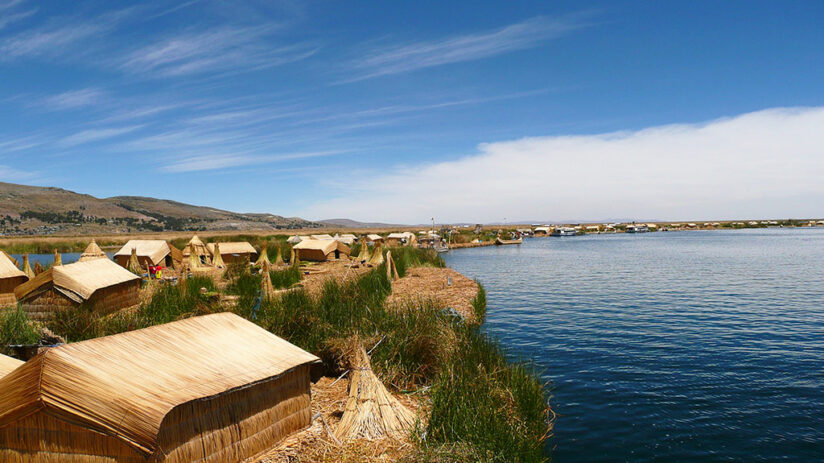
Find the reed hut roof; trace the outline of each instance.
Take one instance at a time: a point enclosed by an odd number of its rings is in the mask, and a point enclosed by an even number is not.
[[[25,363],[17,359],[0,354],[0,379],[2,378],[16,369]]]
[[[356,235],[352,234],[342,234],[341,233],[340,238],[350,238],[356,240],[358,240],[357,239]]]
[[[333,239],[328,240],[304,240],[294,246],[293,249],[317,250],[322,251],[325,255],[337,249],[348,254],[351,250],[346,245]]]
[[[220,253],[225,255],[228,254],[257,254],[257,252],[251,244],[247,242],[220,242],[219,245]],[[207,247],[210,253],[214,255],[215,243],[208,243]]]
[[[175,407],[195,400],[214,397],[282,374],[298,366],[319,362],[318,358],[234,314],[221,313],[187,319],[134,331],[55,347],[39,354],[22,366],[0,380],[0,427],[40,410],[60,419],[116,438],[139,451],[150,454],[157,449],[160,426],[165,416]]]
[[[318,240],[330,240],[335,238],[328,234],[317,234],[315,235],[310,235],[311,239]]]
[[[201,241],[199,237],[195,234],[190,240],[185,248],[184,247],[183,254],[184,256],[188,256],[192,253],[199,256],[203,255],[210,256],[211,254],[209,250],[205,244]]]
[[[139,277],[108,259],[95,259],[87,261],[52,267],[29,281],[15,288],[15,294],[18,299],[22,299],[44,285],[50,282],[65,295],[78,302],[89,299],[97,290],[133,280],[139,280]]]
[[[129,256],[134,248],[138,257],[147,257],[151,260],[153,264],[159,264],[171,251],[169,244],[163,240],[129,240],[114,256]]]
[[[287,242],[291,244],[296,244],[307,238],[308,237],[298,236],[300,235],[295,235],[287,239]]]
[[[382,241],[383,239],[383,237],[377,234],[369,234],[368,233],[367,238],[369,241]]]
[[[107,258],[106,254],[102,250],[97,244],[95,240],[93,239],[83,252],[78,260],[80,262],[97,259]]]
[[[0,278],[26,277],[26,274],[17,267],[8,255],[4,252],[0,250]]]

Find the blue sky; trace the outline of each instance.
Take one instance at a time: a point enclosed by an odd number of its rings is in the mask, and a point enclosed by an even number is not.
[[[233,5],[202,0],[176,3],[0,1],[0,181],[55,186],[99,196],[146,195],[240,211],[269,212],[317,219],[333,217],[418,223],[435,216],[445,221],[551,220],[618,217],[666,218],[824,215],[824,192],[814,178],[823,172],[824,142],[816,129],[824,102],[824,2],[733,1],[645,2],[362,2],[264,1]],[[650,197],[649,189],[673,192]]]

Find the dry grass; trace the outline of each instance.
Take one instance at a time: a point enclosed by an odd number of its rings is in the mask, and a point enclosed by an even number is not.
[[[407,270],[406,276],[392,283],[392,293],[387,299],[388,306],[392,307],[407,306],[412,302],[423,300],[430,300],[443,307],[451,307],[471,323],[475,321],[475,312],[471,301],[476,297],[479,288],[476,282],[449,268],[414,267]],[[452,285],[448,284],[451,279]]]
[[[321,293],[325,283],[328,280],[332,280],[342,283],[346,281],[355,280],[361,275],[373,270],[373,267],[362,265],[352,266],[348,260],[333,261],[316,263],[303,263],[301,266],[301,284],[307,291],[310,295],[317,295]]]

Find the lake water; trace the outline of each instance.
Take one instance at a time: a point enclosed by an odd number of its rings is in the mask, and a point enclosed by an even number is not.
[[[484,329],[500,340],[511,354],[534,360],[551,385],[551,405],[559,415],[549,448],[554,462],[741,461],[784,461],[801,462],[824,461],[824,228],[670,232],[527,239],[522,245],[455,250],[445,256],[449,266],[482,282],[488,291],[488,318]]]
[[[30,265],[33,267],[36,261],[45,266],[50,266],[54,261],[54,254],[29,254]],[[79,259],[82,253],[61,253],[61,260],[63,264],[67,264],[75,262]],[[22,254],[9,254],[19,262],[22,263]],[[107,255],[110,259],[115,254],[112,252],[106,252]]]

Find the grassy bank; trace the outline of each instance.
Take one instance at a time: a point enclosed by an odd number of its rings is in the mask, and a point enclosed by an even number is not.
[[[547,396],[539,378],[529,365],[508,361],[498,343],[484,335],[476,325],[467,324],[431,302],[419,302],[407,307],[389,309],[384,301],[392,290],[383,265],[359,277],[343,282],[328,281],[318,295],[312,296],[304,289],[289,291],[272,300],[265,301],[255,310],[261,277],[242,271],[232,273],[225,291],[238,297],[230,309],[321,358],[329,375],[339,375],[346,367],[341,354],[354,338],[373,349],[371,356],[374,370],[387,386],[396,393],[413,394],[423,400],[428,415],[414,435],[415,449],[410,451],[409,461],[432,461],[536,462],[545,460],[544,441],[548,426]],[[133,312],[95,320],[92,308],[84,307],[65,312],[50,322],[49,327],[72,342],[144,327],[202,314],[226,310],[210,293],[216,289],[211,279],[191,277],[179,286],[159,286],[149,301]],[[444,263],[437,253],[408,248],[391,249],[399,272],[402,276],[409,267],[424,265],[442,267]],[[295,267],[272,272],[273,283],[281,287],[291,286],[300,275]],[[482,321],[487,305],[482,288],[473,302],[478,319]],[[20,329],[19,313],[9,319],[13,331]]]

